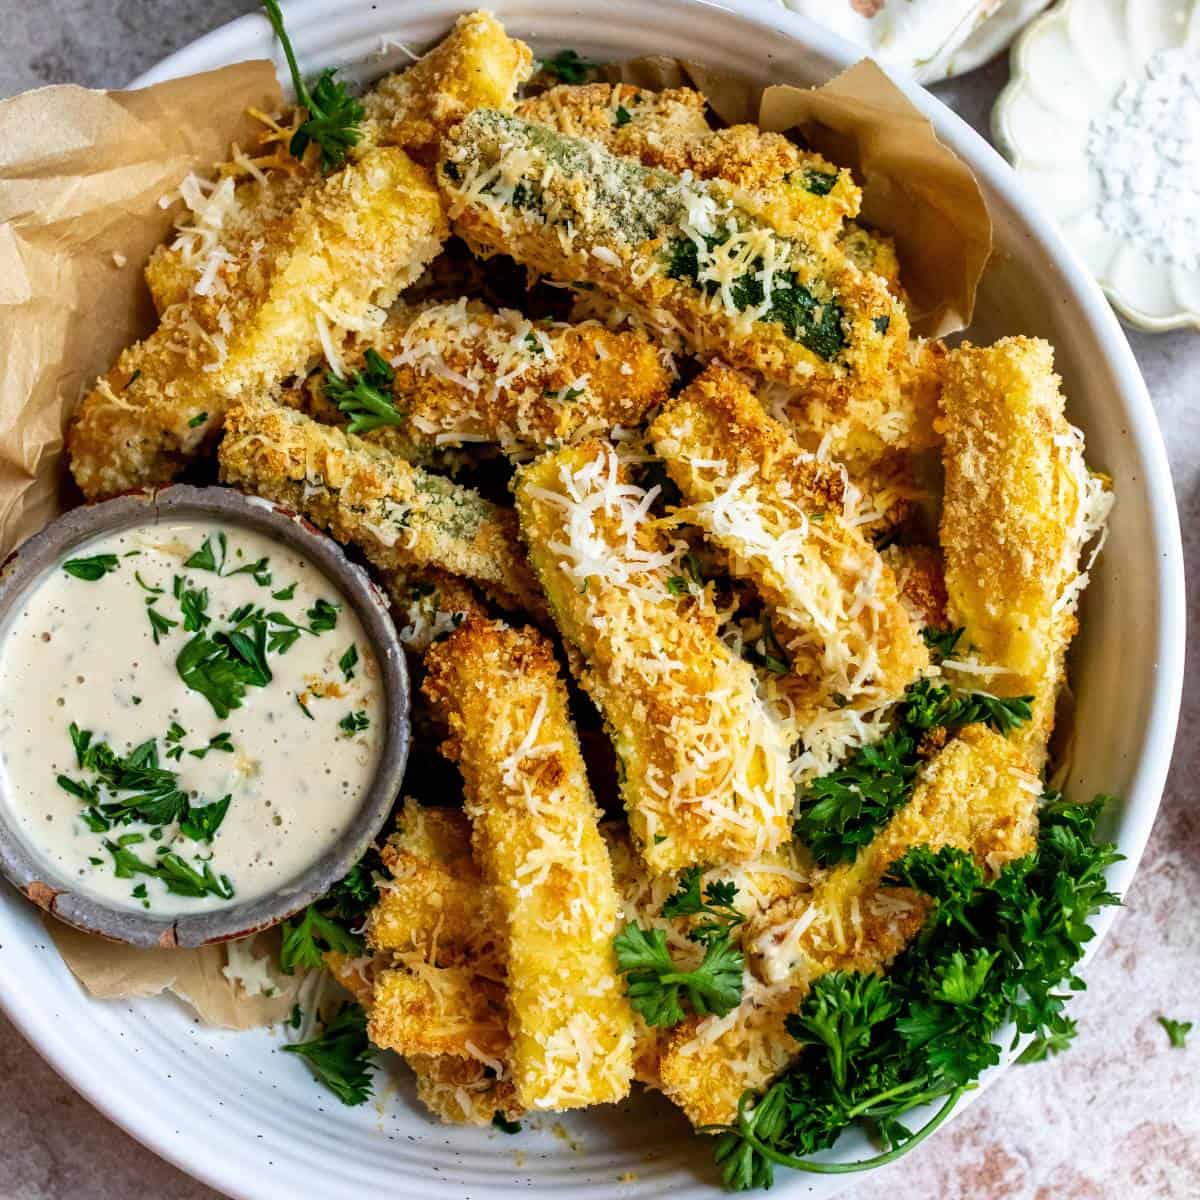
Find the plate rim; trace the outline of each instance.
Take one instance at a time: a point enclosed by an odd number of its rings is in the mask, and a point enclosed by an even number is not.
[[[900,77],[893,80],[933,124],[940,139],[964,158],[1002,204],[1015,212],[1028,232],[1051,252],[1053,265],[1080,313],[1102,341],[1129,418],[1129,434],[1147,467],[1146,505],[1153,536],[1162,554],[1155,592],[1162,620],[1155,643],[1156,682],[1148,700],[1145,735],[1126,799],[1130,828],[1120,846],[1127,857],[1108,874],[1112,888],[1125,895],[1135,873],[1160,804],[1170,764],[1183,687],[1186,622],[1183,555],[1178,516],[1165,447],[1146,386],[1117,318],[1093,278],[999,152],[952,110],[913,81]],[[273,1195],[270,1184],[238,1177],[234,1167],[182,1149],[187,1139],[174,1141],[121,1090],[119,1081],[93,1070],[60,1030],[0,972],[0,1006],[43,1058],[99,1111],[162,1158],[217,1190],[245,1200]],[[756,31],[783,35],[803,50],[844,68],[862,57],[858,48],[791,11],[762,0],[661,0],[664,14],[669,7],[701,15],[707,8],[729,14]],[[252,12],[227,23],[185,45],[137,77],[129,86],[138,87],[183,74],[245,60],[237,46],[258,39],[268,28],[264,17]],[[284,7],[290,22],[303,22],[331,8],[334,0],[289,0]],[[1117,909],[1100,913],[1085,962],[1091,958],[1107,936]],[[776,1195],[798,1195],[811,1184],[802,1175],[777,1178]],[[437,0],[427,7],[446,17],[478,7],[463,0]],[[592,4],[560,2],[534,8],[582,15]],[[528,15],[531,7],[500,0],[492,6],[504,16]],[[1003,1070],[990,1071],[973,1099]]]

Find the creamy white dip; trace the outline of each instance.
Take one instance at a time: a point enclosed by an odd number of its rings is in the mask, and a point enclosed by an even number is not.
[[[377,663],[355,611],[320,570],[295,551],[254,531],[217,522],[177,521],[150,525],[92,540],[37,584],[3,632],[0,642],[0,759],[4,793],[18,829],[35,851],[84,892],[118,905],[171,914],[215,908],[267,895],[300,874],[349,826],[374,775],[385,712]]]

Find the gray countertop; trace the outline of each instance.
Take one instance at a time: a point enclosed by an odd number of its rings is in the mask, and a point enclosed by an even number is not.
[[[1193,738],[1200,714],[1200,673],[1189,674],[1181,730],[1168,790],[1140,871],[1111,935],[1088,972],[1089,989],[1073,1008],[1082,1032],[1070,1052],[1041,1066],[1014,1069],[959,1121],[883,1176],[853,1185],[847,1193],[861,1200],[913,1200],[940,1197],[974,1200],[1180,1200],[1200,1196],[1200,816],[1196,801],[1200,756]],[[0,1016],[0,1196],[9,1200],[115,1200],[140,1194],[198,1200],[216,1196],[117,1130],[60,1080]],[[258,7],[249,0],[61,0],[53,4],[0,0],[0,96],[54,82],[118,87],[170,51],[219,24]],[[1190,332],[1153,336],[1129,332],[1163,427],[1180,509],[1189,577],[1200,565],[1200,335]],[[934,90],[985,135],[989,110],[1008,73],[1004,59]],[[1171,1050],[1156,1016],[1195,1020],[1199,1025],[1187,1050]],[[1190,633],[1197,634],[1200,612],[1193,594],[1189,604]]]

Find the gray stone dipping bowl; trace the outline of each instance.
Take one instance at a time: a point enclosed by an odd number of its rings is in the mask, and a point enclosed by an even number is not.
[[[115,941],[146,948],[191,948],[246,936],[273,926],[309,905],[350,870],[372,843],[389,815],[402,781],[410,745],[410,685],[405,659],[386,601],[362,568],[350,562],[337,544],[298,515],[281,506],[222,487],[173,486],[131,494],[70,511],[17,548],[0,569],[0,645],[22,601],[76,548],[97,536],[172,519],[214,519],[260,532],[308,558],[343,594],[360,619],[380,667],[385,713],[384,738],[376,771],[350,828],[304,871],[268,896],[214,910],[170,917],[110,906],[59,875],[13,827],[4,773],[0,770],[0,872],[33,903],[75,928]]]

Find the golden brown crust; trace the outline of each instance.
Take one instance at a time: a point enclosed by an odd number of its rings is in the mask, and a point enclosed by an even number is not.
[[[595,320],[574,325],[531,321],[514,310],[494,310],[481,303],[462,301],[395,310],[381,330],[356,337],[342,354],[347,372],[360,368],[367,349],[373,349],[394,367],[391,393],[404,418],[404,426],[366,435],[367,440],[382,441],[398,433],[421,456],[449,446],[495,442],[509,455],[526,458],[548,446],[638,425],[649,409],[665,400],[672,376],[660,352],[641,332],[609,330]],[[340,423],[346,419],[324,395],[323,374],[306,380],[306,407],[320,418]]]
[[[811,151],[803,150],[783,136],[747,124],[716,130],[708,127],[705,98],[695,90],[683,88],[653,92],[627,84],[596,84],[580,86],[558,86],[519,104],[515,112],[525,119],[548,125],[563,133],[595,140],[617,154],[638,158],[642,163],[678,174],[688,171],[698,179],[719,180],[733,189],[745,205],[784,235],[799,237],[831,247],[845,219],[857,215],[862,196],[850,173]]]
[[[477,493],[407,463],[384,450],[277,404],[257,399],[242,401],[229,412],[219,455],[222,480],[292,508],[327,529],[337,540],[356,544],[383,571],[431,565],[474,580],[504,605],[536,611],[540,608],[539,594],[517,543],[515,514],[481,498]]]
[[[811,703],[878,707],[898,698],[928,662],[928,652],[899,598],[893,574],[859,530],[842,517],[843,486],[840,474],[801,451],[784,427],[765,413],[745,376],[715,362],[659,414],[648,434],[687,503],[679,518],[696,523],[729,554],[731,571],[752,581],[772,612],[772,626],[795,675],[812,681]]]
[[[603,713],[622,767],[622,794],[635,838],[653,870],[673,870],[696,863],[741,862],[759,857],[787,838],[792,792],[783,737],[757,698],[752,669],[721,641],[711,596],[685,587],[662,531],[646,516],[647,494],[631,483],[612,446],[590,441],[546,456],[521,470],[516,487],[517,507],[531,562],[543,585],[554,618],[567,643],[581,653],[573,665],[580,682]]]
[[[569,712],[567,694],[549,641],[534,630],[517,630],[495,621],[471,620],[427,653],[424,691],[446,720],[450,735],[442,750],[461,767],[476,858],[497,898],[507,933],[507,996],[513,1041],[510,1058],[517,1097],[526,1107],[559,1110],[618,1100],[628,1093],[633,1067],[633,1019],[617,972],[613,944],[618,906],[611,867]]]
[[[290,208],[264,214],[259,236],[221,261],[202,295],[194,287],[185,300],[167,309],[155,333],[127,349],[78,407],[67,437],[72,473],[89,500],[169,480],[213,442],[228,404],[237,396],[266,394],[288,376],[303,373],[322,347],[321,327],[337,329],[326,309],[354,325],[378,304],[388,304],[435,254],[446,236],[445,216],[427,173],[398,150],[377,150],[314,185]]]
[[[811,894],[782,899],[748,922],[742,939],[754,982],[732,1022],[692,1021],[673,1032],[658,1062],[663,1089],[697,1126],[731,1121],[743,1090],[762,1088],[800,1049],[785,1027],[786,1016],[799,1004],[814,979],[833,970],[872,972],[886,968],[920,928],[928,909],[928,899],[908,889],[882,885],[889,867],[913,845],[954,846],[969,852],[990,875],[1033,849],[1036,839],[1039,780],[1028,770],[1022,749],[985,726],[968,726],[922,769],[912,797],[850,864],[840,865],[816,882]]]
[[[420,162],[430,163],[446,133],[476,107],[511,109],[517,88],[532,74],[533,57],[528,45],[510,37],[491,13],[481,11],[460,15],[450,35],[406,70],[384,77],[363,99],[366,116],[363,142],[402,147]]]
[[[1044,762],[1057,697],[1065,677],[1065,651],[1078,626],[1074,612],[1082,549],[1091,533],[1088,510],[1093,491],[1083,459],[1082,438],[1067,422],[1050,344],[1036,339],[1007,338],[990,347],[962,346],[949,354],[938,429],[945,435],[945,491],[940,536],[945,558],[949,621],[964,628],[961,653],[1004,671],[987,681],[987,689],[1003,696],[1033,695],[1033,718],[1016,732],[1037,766]]]

